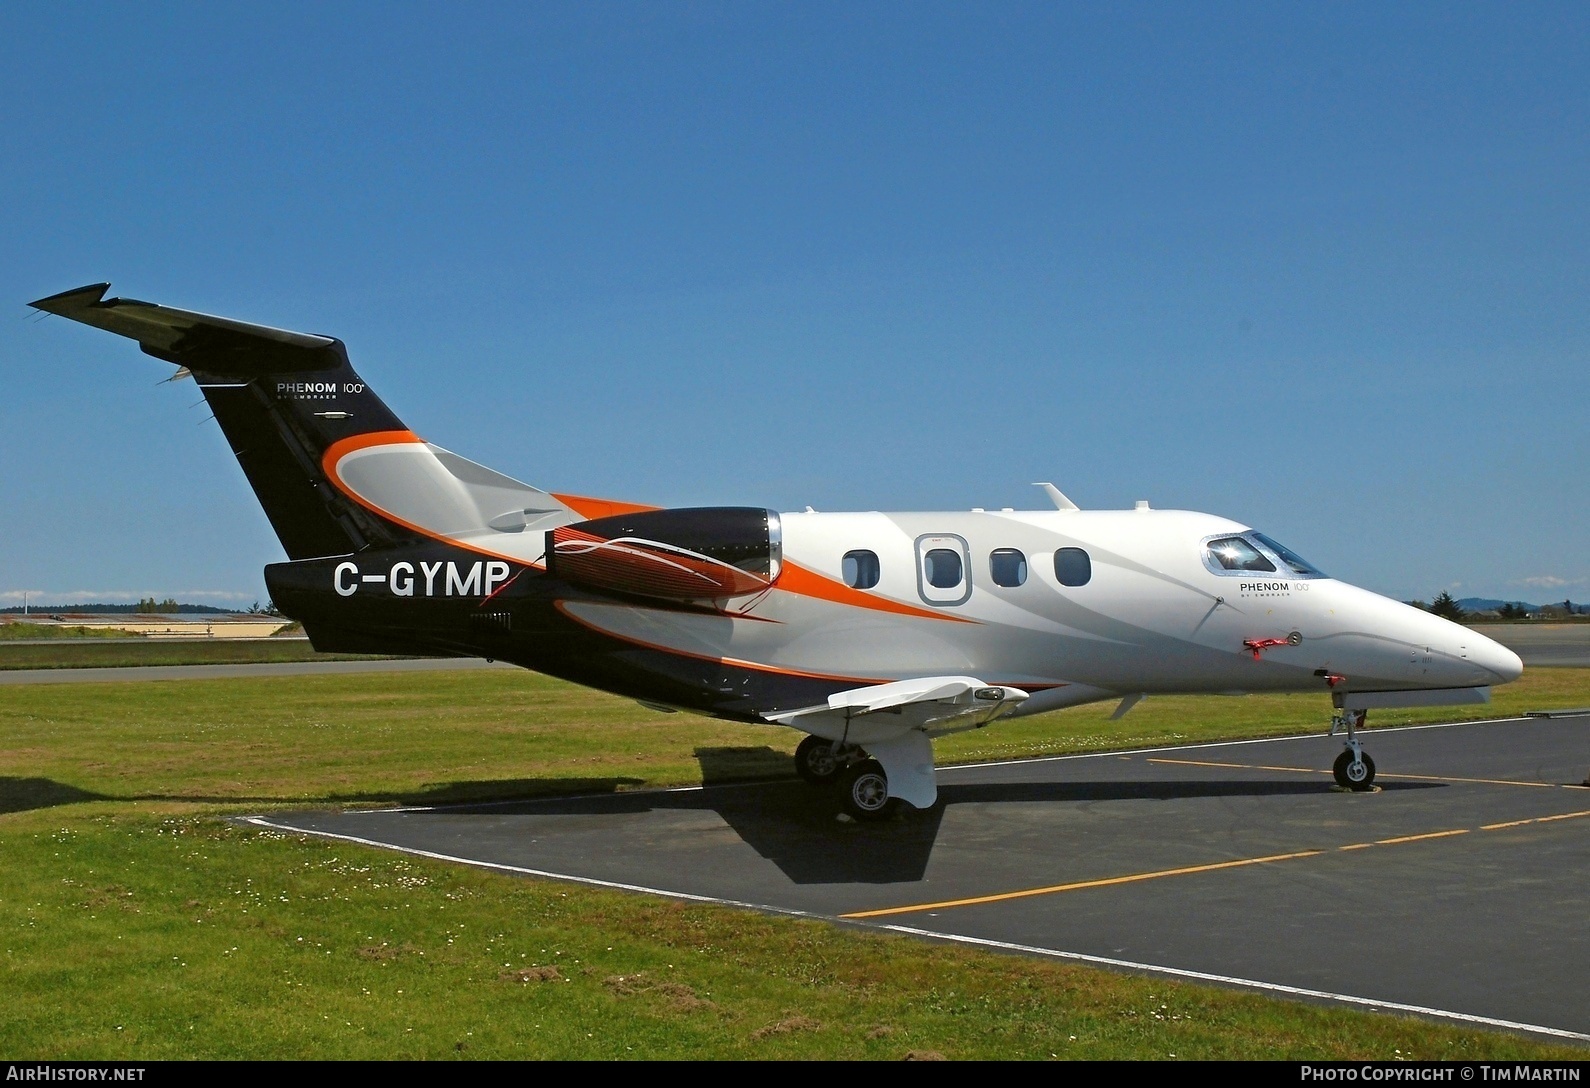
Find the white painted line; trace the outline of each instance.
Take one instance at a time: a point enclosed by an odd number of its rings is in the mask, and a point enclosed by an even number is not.
[[[1237,986],[1290,996],[1312,998],[1367,1007],[1372,1009],[1402,1012],[1582,1041],[1590,1041],[1590,1034],[1422,1006],[1304,988],[1216,974],[1123,960],[896,925],[880,925],[873,927],[903,934],[1052,958],[1062,959],[1211,983]]]
[[[1182,745],[1145,747],[1133,749],[1116,749],[1048,756],[1034,756],[994,762],[980,762],[944,765],[937,767],[939,771],[960,770],[1129,755],[1159,752],[1178,751],[1302,740],[1314,738],[1329,739],[1330,733],[1300,733],[1273,737],[1204,742]],[[1467,726],[1529,721],[1534,720],[1521,716],[1437,723],[1431,723],[1358,730],[1361,734],[1374,735],[1405,731],[1453,728]]]
[[[553,872],[444,854],[360,837],[272,822],[263,816],[237,817],[240,821],[279,832],[299,834],[355,843],[360,845],[479,868],[618,890],[662,896],[667,898],[729,906],[804,918],[831,921],[832,916],[789,908],[782,908],[747,902]]]
[[[1163,752],[1183,751],[1328,737],[1329,734],[1306,733],[1274,737],[1205,742],[1183,745],[1026,757],[1003,761],[937,765],[936,772],[940,773],[996,767]],[[428,806],[401,806],[393,808],[343,810],[342,815],[356,815],[396,812],[431,812],[585,800],[621,796],[614,793],[566,795]],[[635,790],[623,792],[622,796],[693,792],[715,789],[751,788],[789,782],[786,779],[745,782]],[[1531,722],[1538,719],[1521,716],[1440,723],[1430,723],[1361,731],[1370,734],[1516,722]]]
[[[1365,1007],[1369,1009],[1402,1012],[1472,1024],[1590,1042],[1590,1034],[1446,1010],[1176,968],[890,924],[874,924],[808,911],[572,875],[461,857],[354,836],[275,823],[265,817],[241,817],[240,821],[283,833],[293,833],[340,841],[483,869],[658,896],[671,899],[753,910],[765,913],[851,925],[931,939],[1204,982],[1241,987],[1293,997],[1305,997]]]

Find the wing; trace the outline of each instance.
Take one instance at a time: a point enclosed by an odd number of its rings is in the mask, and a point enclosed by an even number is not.
[[[825,704],[767,716],[768,720],[835,741],[860,746],[884,768],[890,795],[924,810],[934,804],[937,796],[931,737],[979,727],[1012,710],[1029,695],[1018,688],[989,684],[970,676],[933,676],[851,689],[833,694]]]
[[[988,684],[971,676],[934,676],[850,689],[831,695],[827,703],[766,716],[767,720],[836,739],[848,731],[858,741],[861,734],[894,734],[913,729],[936,735],[980,726],[1010,711],[1029,696],[1027,692],[1013,687]]]

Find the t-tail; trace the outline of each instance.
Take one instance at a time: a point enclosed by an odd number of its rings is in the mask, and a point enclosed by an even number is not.
[[[362,506],[329,484],[325,457],[341,443],[368,436],[406,432],[406,428],[350,366],[343,343],[334,338],[263,327],[127,299],[104,298],[109,284],[96,284],[32,302],[36,308],[135,339],[145,353],[185,368],[196,381],[290,559],[346,554],[414,537],[413,531]]]
[[[519,541],[541,540],[540,529],[633,509],[628,505],[547,493],[425,442],[409,430],[352,368],[343,343],[333,337],[288,331],[121,298],[105,298],[109,284],[96,284],[37,300],[32,307],[135,339],[145,353],[184,368],[199,385],[290,560],[347,555],[403,543],[441,542],[484,553],[512,552],[519,561],[539,562]]]
[[[347,602],[350,569],[359,569],[358,584],[376,579],[367,570],[414,568],[421,558],[454,564],[447,570],[477,571],[478,589],[458,596],[485,598],[498,570],[511,579],[526,568],[544,568],[548,529],[644,508],[625,504],[542,491],[422,440],[410,431],[353,369],[340,339],[289,331],[122,298],[105,298],[109,284],[95,284],[32,302],[35,308],[135,339],[145,353],[183,368],[197,382],[291,562],[267,567],[266,579],[277,604],[304,623],[322,649],[346,641],[328,634],[335,625],[324,613],[328,603]],[[436,581],[438,596],[450,583]]]

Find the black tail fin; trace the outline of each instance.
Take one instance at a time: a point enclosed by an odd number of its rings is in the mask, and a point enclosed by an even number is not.
[[[349,500],[328,478],[324,463],[328,448],[365,434],[406,434],[406,428],[350,367],[344,345],[335,338],[290,332],[126,299],[104,299],[109,284],[97,284],[38,300],[33,307],[136,339],[145,353],[186,368],[200,387],[290,559],[347,554],[371,546],[414,539],[414,532]]]

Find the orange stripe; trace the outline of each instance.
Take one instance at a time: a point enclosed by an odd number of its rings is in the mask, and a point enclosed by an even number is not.
[[[322,458],[322,467],[327,476],[344,494],[370,511],[426,537],[486,555],[499,556],[494,552],[463,544],[396,517],[389,512],[363,499],[342,481],[336,470],[337,463],[349,454],[375,446],[424,443],[423,439],[408,429],[365,433],[340,440],[328,447]],[[655,510],[659,507],[566,494],[551,493],[553,497],[584,518],[591,519],[619,514]],[[504,555],[499,557],[525,564],[523,559]]]
[[[977,621],[939,611],[929,610],[856,589],[785,559],[773,588],[849,606],[920,618],[973,624]],[[365,433],[340,440],[328,447],[321,461],[327,476],[346,496],[377,515],[425,537],[466,550],[541,569],[540,565],[459,542],[402,519],[364,499],[342,481],[336,470],[339,459],[359,450],[382,445],[421,443],[425,441],[409,430]],[[653,511],[659,507],[559,493],[548,493],[588,520],[620,514]],[[828,679],[849,679],[841,677],[820,677]]]
[[[322,459],[322,467],[327,476],[333,479],[337,479],[335,468],[337,462],[343,457],[355,451],[381,445],[424,443],[423,439],[410,430],[396,430],[364,433],[339,440],[327,448]]]
[[[656,510],[660,507],[560,493],[549,493],[556,499],[572,509],[582,517],[589,520],[629,513],[636,513]]]
[[[687,651],[617,633],[571,612],[567,606],[569,602],[556,600],[553,606],[569,619],[593,631],[619,641],[673,655],[785,676],[842,682],[868,686],[892,682],[887,680],[820,673],[780,668],[764,664],[737,659]]]
[[[545,569],[540,565],[520,557],[486,549],[441,535],[425,527],[409,522],[366,500],[340,478],[337,469],[341,459],[356,451],[383,445],[423,444],[424,440],[409,430],[397,431],[371,432],[342,439],[328,447],[322,459],[323,470],[334,486],[348,498],[381,518],[426,538],[466,551],[538,570]]]
[[[794,670],[744,660],[691,652],[617,633],[579,616],[569,610],[567,601],[555,600],[554,607],[567,618],[593,631],[616,640],[656,651],[703,661],[725,664],[750,670],[784,676],[842,682],[866,686],[894,682],[890,680]],[[1033,692],[1065,687],[1067,683],[1048,683],[1036,685],[1022,685],[1023,689]],[[728,618],[753,619],[757,617],[732,616]]]
[[[975,624],[977,621],[939,611],[925,609],[856,589],[786,559],[772,588],[850,606],[928,619]]]

